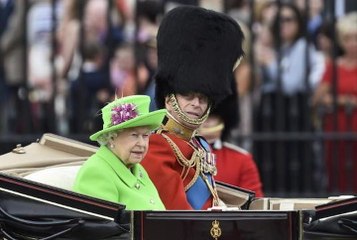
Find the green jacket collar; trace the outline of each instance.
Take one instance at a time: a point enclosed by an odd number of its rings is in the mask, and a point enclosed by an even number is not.
[[[105,146],[101,146],[97,151],[97,155],[109,165],[110,165],[113,170],[117,175],[118,177],[122,179],[123,182],[130,187],[135,187],[137,184],[139,180],[141,184],[145,185],[144,180],[144,175],[143,168],[140,164],[136,164],[132,167],[132,171],[128,168],[125,165],[116,155]]]

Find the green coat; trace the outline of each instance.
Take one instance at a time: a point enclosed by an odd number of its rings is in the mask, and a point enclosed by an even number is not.
[[[73,190],[80,193],[106,200],[126,205],[126,210],[166,210],[159,196],[156,188],[150,179],[144,168],[139,164],[135,164],[132,169],[132,173],[106,146],[101,146],[96,153],[87,160],[80,169],[77,175],[74,185]]]

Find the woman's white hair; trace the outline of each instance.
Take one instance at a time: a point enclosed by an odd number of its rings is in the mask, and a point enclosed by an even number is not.
[[[357,11],[353,11],[341,17],[337,22],[336,28],[338,32],[338,39],[340,44],[344,43],[343,42],[343,38],[346,34],[353,33],[357,31]]]
[[[104,145],[108,145],[110,141],[110,140],[114,139],[119,135],[117,134],[121,131],[119,130],[120,131],[116,130],[118,131],[113,131],[105,133],[104,133],[98,137],[96,141],[100,144],[99,145],[103,146]]]

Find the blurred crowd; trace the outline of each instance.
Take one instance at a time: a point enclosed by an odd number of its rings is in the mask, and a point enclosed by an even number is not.
[[[154,2],[144,2],[136,8],[136,1],[128,0],[109,1],[103,0],[82,0],[78,1],[66,0],[34,0],[30,1],[4,0],[2,6],[4,27],[1,33],[1,48],[2,62],[1,81],[4,113],[1,118],[1,132],[24,133],[49,131],[63,133],[74,133],[93,132],[98,126],[96,114],[101,107],[116,95],[121,96],[131,95],[143,91],[155,67],[155,54],[150,48],[155,49],[155,36],[159,19],[159,14],[162,14],[161,4]],[[25,124],[21,115],[30,116]]]
[[[245,57],[234,73],[239,95],[240,120],[231,136],[231,141],[240,145],[250,151],[254,151],[256,160],[268,159],[262,171],[264,180],[264,171],[270,174],[271,181],[275,181],[283,171],[300,169],[294,172],[297,178],[311,169],[311,163],[303,164],[301,159],[326,158],[328,172],[332,175],[337,166],[332,158],[344,162],[339,166],[341,172],[351,169],[347,178],[327,181],[335,181],[340,191],[346,191],[348,179],[354,178],[354,191],[357,191],[357,174],[352,174],[357,167],[357,138],[337,142],[324,141],[323,151],[316,157],[315,144],[297,139],[265,143],[261,141],[254,142],[249,136],[254,133],[288,133],[331,132],[357,132],[357,1],[295,0],[224,0],[143,0],[0,0],[0,134],[51,132],[62,134],[91,133],[101,128],[100,109],[113,98],[136,94],[146,94],[154,98],[155,90],[154,76],[157,64],[156,47],[156,32],[164,13],[180,4],[191,4],[225,12],[238,21],[245,33]],[[276,159],[282,159],[281,169],[271,170]],[[336,154],[331,153],[334,147]]]

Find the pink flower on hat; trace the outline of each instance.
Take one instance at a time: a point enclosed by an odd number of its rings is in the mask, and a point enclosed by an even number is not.
[[[126,103],[119,105],[112,108],[111,124],[112,126],[120,124],[134,118],[138,116],[138,112],[136,110],[136,105],[131,103]]]

